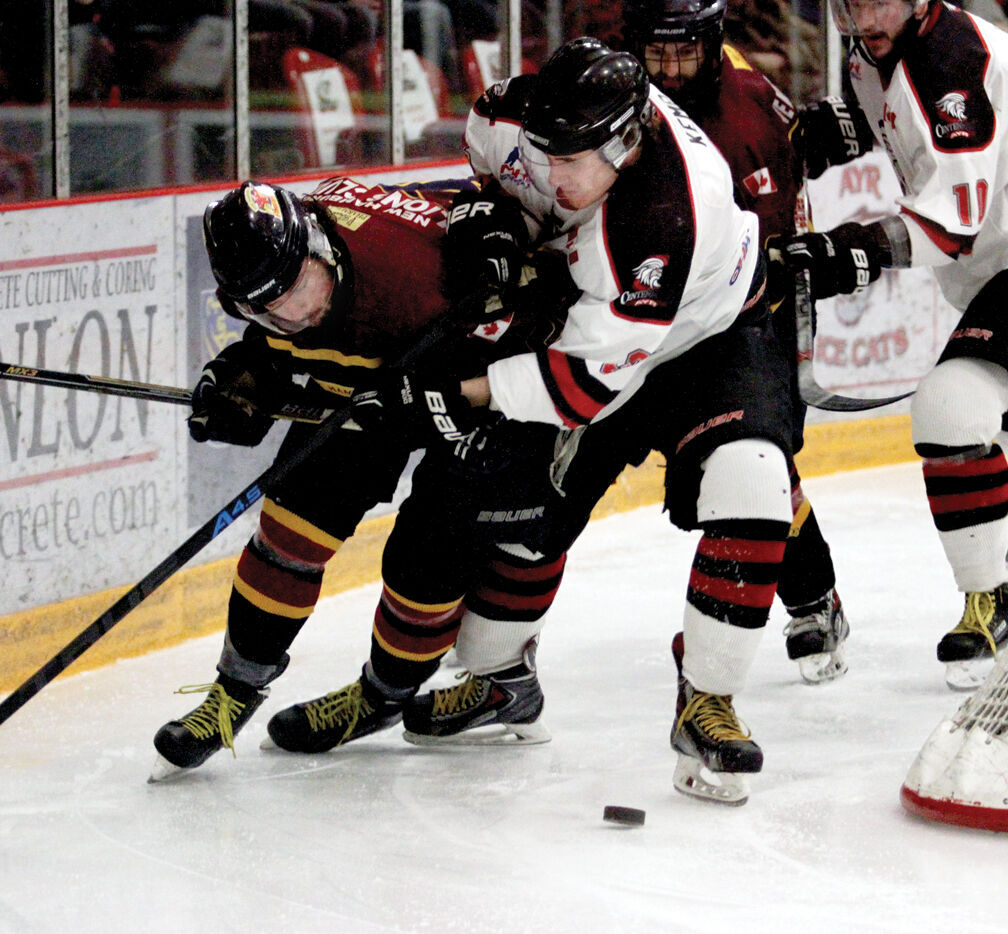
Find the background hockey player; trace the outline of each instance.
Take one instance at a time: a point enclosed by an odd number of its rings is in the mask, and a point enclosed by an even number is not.
[[[962,620],[938,643],[938,660],[947,663],[949,685],[969,688],[977,683],[974,661],[991,653],[1008,638],[1008,463],[998,437],[1008,402],[1008,336],[1003,298],[1008,282],[1008,147],[1004,120],[995,117],[1008,106],[1008,36],[990,24],[940,2],[892,0],[829,0],[839,31],[854,38],[847,68],[856,101],[826,100],[800,116],[799,132],[811,176],[861,153],[876,139],[884,146],[902,187],[898,213],[866,225],[847,223],[827,232],[794,237],[776,255],[785,285],[795,269],[808,269],[814,299],[857,292],[876,279],[883,267],[931,266],[947,300],[964,313],[932,371],[920,382],[912,403],[913,441],[923,460],[923,472],[931,511],[958,589],[966,595]]]
[[[474,332],[493,339],[447,340],[447,353],[434,354],[426,369],[386,372],[382,361],[398,358],[423,325],[448,313],[459,293],[447,295],[441,249],[447,209],[459,183],[416,189],[369,186],[347,178],[334,178],[303,200],[283,188],[247,182],[207,208],[204,217],[205,241],[224,309],[251,322],[242,337],[207,365],[195,389],[189,427],[193,438],[255,446],[273,424],[265,413],[303,392],[311,405],[338,406],[352,394],[365,412],[375,386],[394,386],[401,418],[396,432],[366,432],[348,424],[265,498],[258,528],[239,559],[229,603],[227,628],[215,683],[182,689],[207,693],[207,699],[187,715],[162,727],[154,741],[161,758],[155,777],[198,765],[231,741],[265,699],[267,687],[288,665],[287,651],[318,599],[324,568],[370,507],[391,498],[411,451],[420,447],[443,448],[448,458],[481,421],[458,392],[460,375],[484,372],[487,358],[547,341],[557,324],[539,308],[552,302],[539,291],[535,317],[503,319]],[[432,668],[453,642],[461,610],[396,600],[390,591],[388,602],[411,622],[412,649]],[[504,248],[518,275],[522,265],[524,225],[517,213],[517,231]],[[302,445],[316,426],[294,424],[281,445],[278,458]],[[422,404],[436,393],[455,423],[451,425],[438,407]],[[470,268],[469,257],[457,252],[444,260]],[[309,378],[305,391],[294,384],[295,373]],[[406,385],[416,390],[409,399],[397,392]],[[491,237],[503,237],[499,216]],[[384,672],[380,664],[372,677],[380,681]]]
[[[565,253],[581,297],[572,307],[560,339],[539,354],[521,354],[491,364],[487,376],[463,383],[467,397],[501,410],[509,419],[565,426],[574,430],[560,469],[572,538],[583,526],[591,507],[624,464],[655,448],[666,455],[666,504],[677,525],[704,530],[693,567],[676,659],[682,674],[672,744],[680,754],[675,783],[683,792],[740,803],[748,794],[741,773],[760,771],[763,754],[736,720],[731,697],[741,688],[766,621],[791,516],[787,465],[791,427],[787,365],[770,333],[756,217],[734,205],[729,167],[688,117],[648,83],[644,68],[631,56],[584,37],[559,48],[538,75],[512,79],[488,90],[470,114],[465,141],[475,173],[495,180],[500,199],[517,199],[527,213],[533,238]],[[467,730],[482,712],[470,686],[418,697],[407,707],[403,722],[415,739]],[[470,640],[468,616],[459,633],[459,660],[485,684],[511,686],[492,662],[510,657],[512,683],[522,666],[521,640],[476,618],[482,636]],[[493,649],[474,659],[469,653],[489,642]],[[701,778],[704,765],[718,776]]]
[[[644,63],[652,82],[683,108],[718,148],[730,165],[739,204],[759,217],[760,240],[795,233],[796,200],[804,196],[802,163],[789,138],[796,112],[790,100],[731,47],[723,44],[726,0],[624,0],[624,39],[627,49]],[[791,617],[785,631],[788,656],[798,662],[803,679],[813,683],[837,678],[846,671],[843,644],[849,630],[835,586],[835,574],[831,556],[792,459],[789,463],[794,516],[782,562],[777,592]],[[793,453],[802,448],[805,407],[798,392],[796,324],[792,296],[787,296],[772,316],[773,326],[792,366],[791,391],[794,416]]]

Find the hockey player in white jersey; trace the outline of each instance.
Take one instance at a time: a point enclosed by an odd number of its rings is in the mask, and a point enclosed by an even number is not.
[[[532,243],[565,254],[573,280],[582,291],[558,340],[542,353],[517,356],[462,386],[471,401],[499,408],[509,419],[550,423],[572,429],[580,444],[561,481],[570,515],[554,532],[553,550],[565,548],[587,521],[591,507],[625,463],[655,448],[666,456],[666,506],[678,526],[702,529],[683,614],[684,639],[675,640],[680,690],[671,741],[679,756],[674,785],[685,793],[738,804],[748,795],[744,774],[760,771],[763,753],[737,719],[731,699],[742,687],[768,616],[791,514],[786,456],[791,436],[786,364],[770,335],[756,217],[735,206],[728,164],[687,115],[653,87],[636,58],[584,37],[559,48],[538,75],[512,79],[489,89],[470,114],[465,141],[475,173],[489,180],[479,197],[492,214],[495,199],[518,199],[526,212]],[[419,696],[403,710],[408,739],[423,742],[447,738],[493,717],[488,698],[530,689],[535,670],[522,650],[534,631],[510,622],[495,624],[467,612],[457,642],[459,659],[482,683]],[[448,224],[458,235],[473,207],[461,205]],[[486,262],[500,270],[491,250]]]
[[[922,380],[912,402],[913,441],[920,456],[931,513],[965,607],[961,621],[937,643],[949,686],[969,689],[979,683],[976,661],[991,654],[1008,639],[1008,463],[998,437],[1008,405],[1008,338],[1003,301],[1008,282],[1008,145],[1005,120],[996,118],[1008,108],[1008,35],[980,19],[936,0],[829,0],[839,31],[854,38],[847,66],[856,101],[826,100],[802,116],[799,126],[810,176],[861,153],[875,140],[884,146],[902,187],[898,213],[869,224],[847,223],[825,233],[806,234],[781,244],[779,270],[809,269],[814,299],[858,291],[877,278],[882,267],[931,266],[946,298],[963,313],[936,365]],[[771,277],[786,284],[786,274]]]

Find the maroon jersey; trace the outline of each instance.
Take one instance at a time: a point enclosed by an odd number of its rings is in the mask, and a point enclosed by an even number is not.
[[[795,108],[789,99],[768,79],[750,66],[736,50],[725,44],[718,98],[713,107],[692,116],[728,161],[736,188],[736,199],[740,206],[757,214],[760,222],[760,241],[765,244],[768,236],[794,234],[794,205],[802,180],[801,165],[789,138],[789,129],[795,118]]]
[[[436,186],[395,186],[371,184],[346,177],[334,177],[320,184],[309,196],[316,206],[324,208],[325,216],[319,218],[328,229],[335,229],[347,245],[354,265],[355,301],[345,323],[358,352],[387,353],[391,345],[447,311],[442,271],[441,244],[453,195],[467,182],[456,181]]]

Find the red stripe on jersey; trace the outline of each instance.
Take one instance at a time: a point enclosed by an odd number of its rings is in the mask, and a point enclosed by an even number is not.
[[[948,232],[940,225],[904,207],[900,211],[913,219],[935,245],[947,255],[956,258],[961,253],[971,251],[976,236],[952,234]]]
[[[780,563],[786,543],[778,541],[767,541],[732,538],[716,538],[705,535],[699,540],[697,552],[706,557],[752,563],[765,563],[769,564]]]
[[[648,317],[623,313],[617,310],[614,303],[610,303],[609,307],[613,315],[618,318],[636,323],[659,325],[667,326],[673,320],[678,309],[676,308],[670,308],[667,316],[661,317]],[[629,308],[636,306],[626,306]]]
[[[1008,483],[991,489],[958,494],[929,495],[928,499],[932,514],[937,515],[945,513],[982,509],[1008,502]]]
[[[557,411],[567,427],[576,427],[580,424],[587,424],[605,406],[592,398],[578,386],[574,378],[567,355],[551,349],[547,349],[547,359],[551,375],[565,402],[577,415],[578,421],[571,420],[558,409]]]
[[[771,606],[777,589],[776,582],[769,584],[748,584],[741,581],[713,578],[693,568],[690,575],[689,586],[696,592],[713,598],[725,603],[754,608],[767,609]]]
[[[302,562],[323,566],[334,555],[335,551],[286,526],[264,512],[260,516],[260,533],[271,548],[280,554],[294,558]]]
[[[321,580],[311,581],[295,576],[271,563],[261,561],[250,549],[245,549],[238,563],[236,574],[239,579],[252,590],[272,601],[294,608],[304,609],[309,612],[318,600],[321,587]]]

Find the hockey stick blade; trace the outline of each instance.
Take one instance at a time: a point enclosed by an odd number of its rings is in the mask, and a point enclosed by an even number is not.
[[[912,391],[895,396],[872,398],[855,398],[832,393],[817,383],[814,373],[814,339],[812,325],[812,303],[808,270],[802,270],[796,274],[795,287],[795,310],[797,321],[797,371],[799,392],[802,399],[807,405],[827,411],[846,412],[864,411],[896,403],[912,395]]]
[[[113,378],[42,369],[0,362],[0,378],[60,388],[81,390],[148,401],[162,402],[187,406],[191,404],[191,392],[185,389]],[[319,424],[335,410],[311,406],[304,406],[288,402],[270,416],[275,419],[295,421]]]
[[[273,464],[198,529],[159,564],[0,703],[0,725],[7,720],[60,674],[185,564],[279,483],[292,471],[317,451],[350,419],[352,407],[348,404],[331,413],[307,442],[287,459]],[[410,348],[392,366],[411,366],[423,355],[444,341],[451,333],[455,320],[465,306],[460,304],[454,311],[425,327]]]

